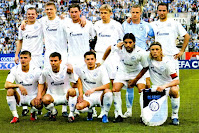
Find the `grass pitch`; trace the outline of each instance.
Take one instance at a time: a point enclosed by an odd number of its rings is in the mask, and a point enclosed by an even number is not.
[[[139,123],[140,108],[139,105],[138,92],[135,88],[135,97],[133,105],[133,118],[124,119],[124,122],[120,123],[111,123],[114,118],[114,108],[112,105],[109,115],[109,123],[104,124],[100,120],[96,118],[92,121],[86,121],[86,113],[82,114],[77,118],[76,118],[74,123],[68,123],[66,118],[61,117],[61,106],[57,106],[58,112],[57,121],[49,121],[48,118],[44,118],[43,115],[39,116],[38,117],[37,121],[30,121],[30,113],[24,117],[20,116],[20,123],[12,124],[9,123],[12,118],[12,115],[7,104],[6,99],[6,90],[0,90],[0,133],[16,132],[16,133],[20,132],[33,133],[37,132],[39,133],[50,132],[57,133],[62,132],[66,132],[71,133],[69,132],[77,133],[86,132],[86,133],[90,132],[99,133],[121,132],[126,133],[130,132],[149,133],[156,132],[160,133],[169,132],[182,133],[180,132],[187,133],[199,133],[199,115],[198,111],[199,107],[199,95],[198,97],[199,91],[199,70],[180,70],[180,82],[181,80],[180,86],[181,102],[179,114],[180,125],[176,126],[170,125],[171,120],[170,119],[171,110],[170,99],[169,102],[169,116],[166,122],[162,126],[154,127],[149,127]],[[3,89],[4,85],[7,75],[8,71],[0,70],[0,89]],[[126,111],[125,102],[125,91],[122,89],[123,111],[124,112]],[[21,115],[22,110],[20,106],[18,109],[18,114]],[[100,107],[97,106],[98,116],[100,112]],[[47,111],[44,109],[42,109],[44,115]]]

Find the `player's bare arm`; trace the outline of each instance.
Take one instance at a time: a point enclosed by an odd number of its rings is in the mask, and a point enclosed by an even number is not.
[[[42,93],[44,88],[44,84],[38,84],[38,91],[37,96],[35,100],[35,104],[37,107],[40,103],[42,99]]]
[[[183,44],[181,49],[179,53],[175,55],[174,56],[175,59],[180,58],[183,54],[184,53],[189,41],[190,36],[189,36],[188,32],[186,35],[185,33]]]
[[[79,93],[79,95],[77,101],[79,103],[83,102],[83,88],[81,79],[79,77],[78,81],[77,86]]]
[[[85,94],[87,96],[88,96],[96,91],[102,91],[106,89],[109,89],[110,87],[109,83],[95,88],[93,88],[91,89],[86,91]]]
[[[157,87],[157,91],[161,92],[165,89],[169,87],[171,87],[179,85],[180,82],[179,79],[178,79],[171,81],[171,82],[164,85],[160,86]]]
[[[111,51],[111,46],[109,46],[106,50],[103,56],[102,61],[100,64],[104,64],[103,63],[109,55]]]
[[[146,73],[149,68],[150,67],[145,67],[147,68],[143,68],[140,72],[136,77],[137,78],[132,79],[134,80],[129,80],[128,83],[128,88],[133,88],[136,84],[139,79]]]
[[[25,89],[23,85],[19,84],[14,84],[10,82],[6,81],[5,86],[4,85],[5,89],[9,89],[13,88],[11,89],[18,88],[19,88],[21,92],[22,95],[27,95],[28,94],[26,89]]]
[[[17,42],[17,46],[15,54],[15,59],[14,60],[17,65],[19,63],[19,59],[18,55],[22,47],[23,40],[18,40]]]

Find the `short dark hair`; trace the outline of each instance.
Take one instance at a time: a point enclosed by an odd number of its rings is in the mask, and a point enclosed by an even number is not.
[[[55,8],[56,10],[56,6],[54,2],[52,1],[50,1],[45,4],[45,8],[48,6],[53,5]]]
[[[86,58],[87,55],[94,55],[94,56],[96,60],[96,54],[94,53],[95,52],[89,51],[84,54],[84,58]]]
[[[162,45],[158,42],[154,42],[150,45],[149,49],[150,48],[155,45],[161,46],[160,47],[162,50]]]
[[[26,10],[28,11],[29,10],[35,10],[36,13],[38,13],[36,8],[34,7],[30,7]]]
[[[25,50],[21,52],[20,55],[29,55],[31,58],[31,53],[29,51]]]
[[[123,42],[125,39],[129,39],[133,40],[134,44],[136,40],[136,39],[134,35],[131,33],[126,33],[123,38]]]
[[[49,58],[52,57],[58,57],[60,61],[61,59],[61,54],[57,52],[54,52],[50,54]]]
[[[140,5],[136,4],[134,5],[133,5],[131,9],[134,8],[139,8],[142,13],[142,7]]]
[[[78,8],[79,12],[80,11],[80,7],[79,4],[72,4],[70,5],[68,10],[70,11],[71,8]]]
[[[157,9],[158,11],[158,7],[161,6],[166,6],[168,12],[168,4],[163,2],[162,2],[158,4]]]

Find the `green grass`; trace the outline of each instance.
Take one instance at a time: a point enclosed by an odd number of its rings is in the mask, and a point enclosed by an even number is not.
[[[8,107],[6,100],[6,90],[0,90],[0,133],[15,132],[27,132],[25,133],[34,132],[39,132],[37,133],[44,132],[71,132],[75,133],[84,132],[108,133],[113,132],[143,132],[147,133],[156,132],[169,132],[182,133],[180,132],[187,133],[195,133],[199,132],[199,115],[198,111],[199,107],[199,87],[198,83],[199,79],[199,70],[180,70],[180,77],[181,81],[180,86],[181,101],[181,105],[179,115],[180,119],[180,125],[176,126],[170,125],[171,120],[168,118],[166,122],[161,126],[155,127],[151,127],[145,126],[139,123],[140,110],[137,90],[135,90],[135,96],[133,108],[133,117],[125,120],[121,123],[111,123],[114,118],[113,105],[109,114],[109,123],[104,124],[99,120],[95,118],[92,122],[90,121],[86,121],[86,114],[82,114],[77,118],[76,118],[74,123],[68,123],[66,118],[61,117],[61,106],[57,106],[59,113],[56,121],[54,122],[50,121],[42,116],[38,116],[38,120],[34,122],[29,121],[30,115],[24,117],[20,117],[20,122],[16,124],[11,124],[9,123],[12,118],[12,115]],[[3,87],[7,76],[8,71],[0,71],[0,89],[4,88]],[[123,105],[123,112],[127,111],[126,110],[125,105],[125,92],[123,89],[122,93]],[[170,116],[171,112],[170,99],[169,101],[169,118]],[[18,108],[18,113],[21,114],[21,107]],[[101,109],[97,107],[98,115]],[[43,113],[47,113],[45,109],[43,109]]]

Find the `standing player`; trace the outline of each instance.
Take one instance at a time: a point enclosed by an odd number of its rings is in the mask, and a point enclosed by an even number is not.
[[[124,30],[125,35],[127,33],[133,33],[136,39],[136,41],[135,45],[138,46],[144,50],[148,50],[149,47],[148,46],[147,41],[149,36],[153,37],[154,35],[153,29],[151,28],[150,24],[142,20],[141,21],[142,10],[140,5],[133,5],[130,12],[131,14],[130,23],[126,22],[129,20],[125,21],[122,25]],[[132,108],[134,96],[134,90],[132,87],[131,89],[127,88],[126,95],[126,102],[127,112],[125,112],[124,117],[132,117]],[[146,80],[146,88],[150,88],[150,79],[148,71],[146,75],[145,74]]]
[[[168,5],[164,3],[160,3],[157,8],[157,12],[159,16],[159,20],[151,23],[152,26],[154,31],[155,37],[155,41],[160,43],[162,46],[162,50],[164,55],[168,57],[175,65],[178,76],[179,74],[179,68],[178,61],[177,59],[181,57],[184,52],[189,41],[189,35],[180,23],[171,19],[167,18],[168,10]],[[178,116],[178,112],[180,104],[180,97],[176,97],[171,99],[172,109],[174,110],[172,113],[173,124],[176,125],[180,124],[179,123]],[[175,42],[177,38],[179,35],[184,37],[184,39],[182,47],[180,51],[178,49]]]
[[[76,83],[76,82],[78,79],[77,75],[73,72],[73,68],[71,68],[71,66],[67,65],[69,66],[60,65],[62,61],[61,58],[61,54],[54,52],[49,57],[51,68],[44,68],[44,69],[40,78],[39,82],[37,99],[42,99],[44,105],[47,110],[51,111],[50,117],[50,120],[55,121],[56,119],[57,111],[54,106],[59,105],[68,104],[70,109],[70,113],[68,117],[68,122],[73,122],[74,120],[74,113],[75,107],[77,100],[76,93],[75,89],[71,88],[70,82],[72,82]],[[42,97],[42,93],[44,86],[45,81],[48,85],[46,96],[45,94],[43,98]]]
[[[159,42],[155,42],[151,44],[150,49],[150,55],[148,59],[147,58],[149,65],[149,71],[152,84],[152,89],[155,90],[162,92],[162,91],[166,89],[168,91],[171,98],[172,110],[172,122],[174,125],[178,125],[179,123],[178,117],[177,119],[176,116],[178,116],[179,105],[179,101],[176,101],[176,99],[179,99],[179,79],[178,75],[176,71],[176,67],[172,60],[167,56],[164,56],[163,54],[163,50],[161,45]],[[134,85],[144,73],[140,73],[134,80],[132,80],[131,84]]]
[[[41,24],[37,21],[36,20],[37,16],[37,12],[35,8],[31,7],[32,8],[28,8],[27,13],[27,23],[26,30],[21,30],[21,27],[19,27],[19,31],[17,45],[15,56],[15,63],[18,64],[19,60],[18,56],[20,51],[22,51],[26,50],[30,51],[31,55],[31,64],[32,64],[39,68],[43,68],[43,59],[42,55],[43,49],[43,35],[42,28]],[[22,116],[26,116],[26,115],[29,111],[27,106],[23,106]]]
[[[109,84],[110,82],[106,68],[103,66],[96,68],[96,54],[93,52],[89,51],[84,54],[84,57],[86,65],[85,65],[79,69],[78,69],[77,73],[79,76],[78,85],[79,83],[79,93],[78,102],[76,106],[77,109],[80,110],[89,110],[87,120],[93,120],[92,115],[93,112],[92,107],[98,105],[103,105],[103,111],[102,121],[103,123],[107,123],[108,121],[108,113],[110,109],[112,102],[112,92],[111,92]],[[83,94],[84,91],[84,96]]]
[[[123,32],[122,25],[118,22],[112,19],[111,20],[112,10],[111,5],[105,4],[101,6],[99,10],[100,10],[100,14],[101,20],[97,21],[94,26],[97,36],[97,41],[95,47],[95,49],[97,57],[97,62],[100,62],[101,64],[104,62],[104,66],[105,65],[109,75],[109,79],[110,78],[112,82],[114,78],[116,73],[119,60],[117,53],[111,53],[111,55],[107,61],[105,62],[102,59],[104,53],[106,49],[109,45],[112,45],[117,44],[118,40],[122,40],[124,34]],[[97,117],[100,118],[102,117],[102,114],[101,114]]]
[[[77,67],[78,66],[80,66],[84,64],[84,59],[83,57],[85,52],[90,51],[89,42],[90,39],[94,39],[95,34],[92,22],[86,20],[86,24],[84,27],[80,27],[82,26],[78,23],[81,21],[80,16],[81,12],[80,10],[80,6],[77,4],[73,4],[69,6],[69,13],[71,17],[72,18],[68,20],[66,26],[67,35],[68,43],[68,51],[69,55],[68,59],[70,64],[72,64]]]
[[[115,117],[117,118],[113,121],[116,122],[121,122],[123,121],[122,114],[122,109],[121,104],[122,106],[121,95],[121,89],[123,86],[131,88],[134,88],[130,86],[129,87],[128,82],[129,80],[134,79],[139,72],[144,68],[144,71],[148,66],[148,64],[146,58],[146,52],[137,46],[135,44],[135,37],[132,33],[128,33],[124,35],[123,42],[118,43],[118,44],[113,46],[109,46],[106,51],[103,58],[105,60],[111,51],[117,51],[120,57],[120,63],[119,68],[117,72],[116,76],[114,80],[113,87],[112,92],[113,90],[113,98],[116,112]],[[140,93],[144,88],[145,90],[145,77],[143,76],[136,84],[139,91]]]
[[[30,106],[31,108],[31,116],[30,120],[34,121],[35,119],[36,121],[36,116],[35,112],[38,110],[36,108],[40,109],[42,108],[41,103],[41,101],[38,101],[36,98],[38,90],[37,89],[39,79],[41,72],[41,70],[37,67],[35,67],[32,63],[30,66],[31,54],[29,51],[22,51],[20,55],[20,64],[16,66],[11,69],[6,80],[5,87],[6,90],[7,88],[7,97],[6,97],[10,110],[12,113],[14,118],[12,119],[10,123],[15,123],[19,122],[19,118],[16,107],[17,104],[21,106],[23,105]]]

